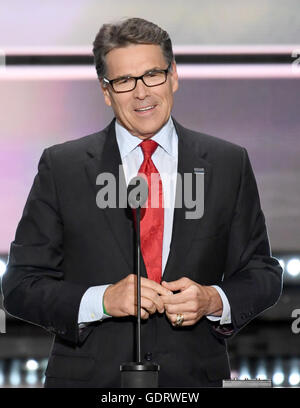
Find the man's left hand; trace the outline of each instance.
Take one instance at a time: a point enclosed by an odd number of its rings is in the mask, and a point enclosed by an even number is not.
[[[176,281],[168,282],[163,281],[161,285],[173,292],[176,291],[180,291],[178,293],[171,295],[165,295],[161,296],[162,301],[164,302],[166,314],[173,326],[176,326],[177,315],[183,315],[184,320],[180,326],[188,326],[193,325],[199,321],[204,316],[208,315],[221,316],[222,314],[223,306],[221,298],[218,292],[214,287],[201,285],[188,278],[184,277]]]

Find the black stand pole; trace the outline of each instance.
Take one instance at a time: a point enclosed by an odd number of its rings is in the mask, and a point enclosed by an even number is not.
[[[141,289],[140,268],[141,262],[140,239],[140,222],[141,210],[139,205],[136,209],[136,236],[137,258],[137,357],[136,355],[137,362],[133,362],[125,363],[120,366],[121,376],[121,388],[158,388],[158,377],[160,366],[155,363],[142,362],[141,357]]]
[[[141,213],[141,209],[139,206],[136,210],[136,236],[137,258],[137,354],[136,358],[138,363],[141,364],[141,288],[140,267],[141,263],[140,236],[140,227]]]

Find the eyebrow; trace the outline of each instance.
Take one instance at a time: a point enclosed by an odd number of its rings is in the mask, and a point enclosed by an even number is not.
[[[155,67],[148,69],[142,74],[140,75],[145,75],[147,73],[158,70],[163,70],[163,68],[159,67]],[[115,78],[113,78],[114,80],[126,78],[130,77],[134,77],[134,75],[130,74],[126,74]]]

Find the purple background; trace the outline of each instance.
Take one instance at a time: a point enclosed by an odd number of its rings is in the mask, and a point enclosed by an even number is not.
[[[187,79],[181,78],[179,90],[175,96],[174,115],[177,120],[187,127],[214,135],[241,145],[247,148],[257,180],[263,209],[265,213],[273,251],[299,250],[300,236],[299,220],[300,210],[300,162],[299,158],[300,148],[299,98],[300,88],[300,79],[235,78],[221,79]],[[96,76],[84,79],[33,79],[0,81],[1,92],[0,97],[1,127],[0,150],[0,181],[1,189],[0,212],[1,216],[0,253],[7,253],[23,209],[25,201],[37,170],[38,160],[45,147],[68,140],[77,138],[102,129],[112,117],[111,111],[104,103]]]

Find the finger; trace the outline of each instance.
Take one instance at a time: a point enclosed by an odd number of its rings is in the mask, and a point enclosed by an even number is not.
[[[128,314],[132,316],[137,316],[137,305],[133,304],[132,304]],[[149,314],[146,310],[141,307],[141,318],[143,319],[147,319],[149,318]]]
[[[155,303],[150,300],[147,298],[142,297],[141,300],[141,307],[150,314],[153,314],[157,311]]]
[[[141,287],[145,287],[149,288],[153,290],[157,293],[161,295],[168,295],[172,294],[171,290],[167,289],[169,288],[164,287],[158,283],[150,279],[149,279],[142,277],[141,280]]]
[[[146,310],[141,307],[140,312],[141,310],[141,319],[147,319],[149,318],[149,314]],[[135,316],[137,316],[137,307],[136,305],[132,305],[132,307],[130,315]]]
[[[191,302],[186,302],[188,303],[170,304],[165,304],[165,311],[170,314],[177,314],[182,313],[180,314],[187,313],[197,313],[198,310],[195,308],[193,303]]]
[[[149,313],[145,310],[142,308],[141,309],[141,319],[145,320],[149,318]]]
[[[161,299],[164,304],[164,305],[169,304],[178,304],[185,303],[191,300],[191,298],[190,294],[185,291],[175,294],[172,295],[174,296],[167,295],[169,296],[161,296]]]
[[[187,288],[192,282],[191,280],[185,277],[184,277],[174,281],[169,282],[163,281],[161,283],[162,287],[163,287],[172,291],[183,290]]]
[[[141,287],[147,287],[152,289],[156,291],[157,293],[167,295],[173,292],[161,286],[160,284],[153,280],[147,278],[141,277]],[[136,287],[137,280],[137,276],[133,274],[131,274],[122,280],[127,284],[129,283],[132,287]]]
[[[198,316],[197,314],[193,313],[180,313],[183,314],[184,319],[181,325],[180,326],[176,326],[177,318],[177,314],[172,314],[166,313],[167,316],[169,320],[174,327],[189,326],[194,324],[203,316]]]
[[[152,302],[155,306],[156,309],[161,313],[163,313],[165,309],[163,300],[162,300],[160,295],[159,295],[152,289],[146,287],[142,287],[141,290],[141,298],[143,298],[147,299]]]

